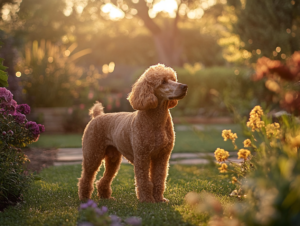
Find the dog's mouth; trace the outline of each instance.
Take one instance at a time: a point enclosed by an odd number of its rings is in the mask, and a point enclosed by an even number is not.
[[[186,92],[178,96],[174,97],[169,97],[169,100],[178,100],[182,99],[186,96],[187,92],[186,90]]]

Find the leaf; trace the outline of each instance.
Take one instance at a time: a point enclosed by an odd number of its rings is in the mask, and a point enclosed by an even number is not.
[[[4,71],[8,68],[4,66],[3,65],[3,60],[5,59],[1,58],[0,59],[0,87],[7,87],[8,85],[8,81],[7,83],[8,78],[7,73]]]

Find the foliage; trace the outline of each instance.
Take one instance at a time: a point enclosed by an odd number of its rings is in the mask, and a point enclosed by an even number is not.
[[[92,200],[88,200],[87,202],[80,205],[80,209],[79,226],[84,226],[90,223],[91,225],[98,226],[104,226],[109,225],[120,226],[124,225],[122,222],[121,224],[121,219],[115,215],[109,215],[107,214],[108,208],[105,206],[100,207],[102,208],[98,208],[96,203]],[[130,217],[124,220],[124,221],[125,225],[128,225],[137,226],[141,225],[141,219],[136,217]]]
[[[279,103],[282,108],[295,115],[300,115],[300,88],[299,84],[300,78],[300,51],[292,53],[294,54],[289,58],[287,58],[284,64],[278,60],[272,60],[265,57],[259,58],[256,64],[256,73],[254,76],[254,80],[262,80],[265,82],[265,86],[272,92],[272,97],[273,101]]]
[[[299,225],[300,213],[299,203],[300,199],[299,189],[300,183],[299,177],[300,173],[300,158],[299,154],[300,140],[300,127],[293,117],[288,117],[284,116],[279,119],[280,124],[276,122],[272,124],[270,119],[263,117],[263,110],[257,105],[251,112],[247,125],[252,132],[257,131],[251,138],[244,141],[244,149],[240,149],[237,157],[243,159],[240,165],[229,161],[229,167],[225,162],[229,155],[223,150],[216,150],[215,155],[217,161],[223,162],[219,170],[231,179],[231,183],[236,185],[236,189],[230,195],[244,200],[241,202],[237,202],[226,211],[222,208],[220,204],[213,196],[201,194],[190,193],[187,197],[187,201],[200,211],[210,211],[211,218],[209,225],[235,225],[239,226],[244,224],[251,225]],[[263,141],[259,142],[256,135],[262,136]]]
[[[255,60],[259,57],[264,56],[276,59],[285,59],[286,56],[290,56],[293,52],[300,49],[299,43],[300,35],[298,27],[299,27],[300,4],[299,1],[281,0],[282,1],[270,0],[261,1],[259,0],[247,0],[243,1],[237,0],[230,0],[226,2],[230,7],[235,19],[232,24],[232,32],[238,36],[240,40],[240,49],[245,50],[250,57]]]
[[[179,225],[183,226],[196,225],[201,221],[205,224],[209,219],[207,214],[195,215],[191,209],[184,202],[184,196],[187,192],[192,190],[198,192],[204,190],[215,193],[222,204],[230,203],[229,198],[227,194],[233,189],[232,185],[227,183],[220,175],[213,174],[214,169],[206,166],[170,165],[169,174],[165,193],[165,197],[170,200],[169,203],[162,203],[152,204],[139,202],[135,195],[134,176],[134,169],[132,165],[128,164],[121,164],[120,170],[112,183],[112,196],[116,199],[103,199],[99,200],[95,190],[91,198],[100,206],[104,206],[108,207],[108,215],[116,215],[123,219],[125,219],[131,216],[141,217],[143,225],[159,225],[163,226],[172,225]],[[81,172],[81,164],[75,165],[56,166],[43,169],[39,175],[42,179],[34,182],[30,189],[24,195],[24,203],[22,203],[22,208],[8,208],[2,214],[0,211],[0,222],[5,225],[9,226],[20,225],[61,225],[72,226],[77,224],[79,215],[78,208],[80,204],[78,197],[78,189],[76,185]],[[103,173],[105,167],[101,167],[97,180]]]
[[[7,73],[5,71],[7,67],[3,66],[3,60],[5,59],[0,58],[0,87],[7,87],[8,85],[7,79],[8,79]],[[0,41],[0,45],[2,44]],[[1,49],[1,45],[0,47]]]
[[[91,92],[99,87],[96,82],[101,76],[98,72],[95,67],[91,65],[89,69],[85,71],[84,69],[75,65],[74,61],[80,57],[91,52],[90,48],[71,54],[76,47],[76,43],[66,48],[63,46],[58,46],[51,44],[51,42],[42,40],[40,44],[36,41],[26,46],[24,58],[19,62],[18,67],[22,75],[20,78],[24,87],[24,91],[26,96],[26,100],[34,107],[63,107],[71,105],[75,103],[71,101],[80,102],[81,93]]]
[[[19,200],[21,193],[26,187],[32,178],[25,169],[24,164],[29,161],[20,148],[38,140],[40,133],[44,131],[44,126],[27,120],[25,115],[29,114],[31,108],[26,104],[17,105],[16,101],[13,100],[13,96],[10,91],[5,88],[0,88],[0,127],[1,131],[0,138],[0,166],[1,170],[0,183],[0,200],[1,204]]]

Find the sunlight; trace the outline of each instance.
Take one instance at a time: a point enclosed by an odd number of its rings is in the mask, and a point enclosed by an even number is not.
[[[153,5],[153,6],[149,11],[149,16],[154,19],[159,12],[163,12],[169,15],[169,17],[173,18],[176,16],[176,12],[178,8],[178,4],[176,0],[161,0]],[[111,3],[108,3],[101,7],[102,12],[106,14],[110,19],[114,20],[118,20],[124,18],[125,14],[123,11],[116,6]],[[203,16],[204,12],[204,10],[215,4],[216,4],[216,0],[206,0],[201,3],[199,8],[194,9],[187,12],[187,15],[190,19],[199,19]],[[183,7],[186,5],[182,4],[180,10],[180,14],[185,14],[186,12],[183,12],[187,9]]]
[[[178,5],[176,1],[174,0],[161,0],[161,1],[155,4],[151,10],[149,10],[149,14],[152,18],[156,16],[157,13],[162,12],[168,13],[171,18],[174,18],[176,15],[176,11],[178,7]]]
[[[101,7],[102,12],[108,15],[110,19],[115,20],[117,20],[123,18],[125,16],[124,12],[114,5],[110,3],[108,3]]]

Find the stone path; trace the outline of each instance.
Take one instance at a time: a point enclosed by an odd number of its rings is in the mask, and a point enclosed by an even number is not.
[[[189,165],[202,164],[206,164],[210,161],[207,158],[211,157],[212,159],[214,155],[213,153],[173,153],[171,156],[170,160],[170,164],[182,164]],[[57,166],[62,165],[81,164],[82,160],[82,148],[60,148],[59,150],[58,148],[57,158],[53,165]],[[236,152],[232,152],[231,151],[230,156],[234,156],[228,159],[231,161],[234,162],[241,162],[241,160],[238,160],[236,156]],[[123,157],[122,162],[122,164],[129,164],[127,160]]]

